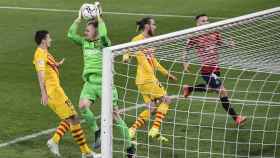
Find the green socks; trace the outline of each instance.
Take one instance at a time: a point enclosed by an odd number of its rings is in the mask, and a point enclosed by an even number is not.
[[[131,144],[131,139],[129,135],[129,130],[126,123],[120,118],[116,120],[116,123],[119,130],[122,134],[123,135],[123,139],[125,140],[127,146],[129,147],[133,144]]]
[[[98,124],[97,126],[96,118],[92,111],[91,112],[90,108],[83,108],[85,109],[81,109],[81,115],[85,120],[87,124],[90,128],[90,129],[93,133],[99,129]]]
[[[83,108],[85,109],[81,109],[81,115],[85,120],[87,124],[93,132],[97,131],[99,128],[96,121],[95,115],[93,113],[90,109],[91,108]],[[131,143],[131,139],[129,135],[129,130],[126,123],[120,118],[116,120],[116,123],[119,130],[122,134],[124,140],[126,141],[126,144],[129,148],[132,144]]]

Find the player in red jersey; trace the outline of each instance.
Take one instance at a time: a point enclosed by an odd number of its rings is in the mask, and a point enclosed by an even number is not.
[[[246,117],[237,114],[231,105],[229,100],[227,91],[222,82],[220,78],[220,68],[218,63],[219,59],[218,48],[223,45],[232,46],[234,45],[233,41],[225,42],[223,41],[219,32],[210,32],[198,36],[192,37],[188,39],[186,45],[187,49],[195,49],[197,55],[202,65],[200,70],[201,76],[206,83],[196,85],[194,86],[184,85],[183,91],[184,93],[184,97],[188,97],[193,91],[205,92],[208,90],[213,90],[219,93],[220,100],[224,109],[234,120],[237,125],[243,125],[246,121]],[[206,14],[201,14],[195,18],[197,26],[205,25],[209,23],[208,18]],[[188,72],[189,65],[186,63],[184,63],[184,69]],[[185,54],[184,57],[185,59]]]

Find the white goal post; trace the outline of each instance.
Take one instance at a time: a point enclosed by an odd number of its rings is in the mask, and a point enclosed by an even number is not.
[[[219,63],[220,67],[225,70],[225,75],[224,79],[234,80],[233,85],[228,91],[234,94],[237,93],[242,93],[245,99],[240,100],[232,97],[232,101],[241,105],[241,112],[245,106],[254,105],[258,106],[262,103],[272,107],[280,105],[275,99],[279,94],[279,81],[273,80],[271,82],[270,77],[275,75],[280,76],[280,7],[276,7],[271,9],[212,23],[206,25],[183,30],[154,37],[136,42],[131,42],[110,47],[103,49],[102,105],[101,124],[101,138],[102,142],[101,147],[102,158],[113,158],[113,108],[113,103],[112,94],[114,82],[114,75],[119,73],[114,70],[119,68],[115,65],[121,62],[115,58],[122,55],[129,49],[133,54],[139,47],[152,47],[158,50],[155,55],[159,61],[173,63],[174,65],[186,62],[194,66],[200,66],[201,64],[194,51],[190,51],[188,55],[187,61],[183,61],[182,57],[182,53],[185,49],[184,45],[186,40],[191,37],[210,32],[216,31],[223,32],[222,34],[227,40],[234,39],[236,45],[234,49],[226,48],[221,47]],[[217,102],[216,100],[205,95],[201,97],[194,97],[190,100],[204,100],[203,105],[209,102]],[[227,156],[224,150],[216,154],[212,148],[214,140],[210,140],[211,144],[211,149],[206,154],[212,153],[217,156]],[[123,74],[118,74],[127,78],[125,82],[136,78],[124,71]],[[245,79],[248,84],[244,91],[238,90],[239,83],[245,82]],[[177,149],[173,149],[176,145],[173,140],[173,146],[164,148],[173,153],[172,158],[176,153]],[[255,91],[250,87],[261,80],[263,85]],[[168,70],[183,76],[186,72],[181,72],[173,69],[173,64],[170,65]],[[250,144],[252,144],[253,134],[249,134],[248,143],[244,143],[249,145],[248,152],[252,151]],[[267,113],[264,114],[266,124],[269,119],[277,121],[277,118],[269,117]],[[180,91],[182,88],[184,81],[179,79],[177,86]],[[241,77],[248,72],[253,72],[252,76],[244,79]],[[263,91],[270,82],[273,85],[270,91]],[[257,110],[253,108],[252,113],[252,119],[256,119],[260,116],[254,116]],[[230,77],[231,71],[238,71],[238,76]],[[269,74],[265,77],[259,80],[258,75],[264,73]],[[136,69],[134,64],[127,64],[128,69]],[[197,80],[198,72],[189,75]],[[265,147],[265,135],[260,144]],[[280,150],[280,146],[276,140],[274,146]],[[201,110],[200,117],[208,115]],[[248,131],[254,131],[253,122]],[[228,141],[236,146],[242,143]],[[185,153],[194,152],[185,147]],[[250,93],[254,93],[255,97],[250,100]],[[129,89],[128,93],[132,91],[136,93],[137,89]],[[239,157],[250,157],[250,153],[247,155],[242,155]],[[181,112],[187,115],[189,110]],[[199,123],[199,132],[203,126]],[[199,157],[201,151],[195,151]],[[257,100],[252,103],[248,103],[253,99]],[[223,140],[222,143],[226,144],[228,140]],[[172,123],[176,126],[176,118]],[[166,80],[165,85],[171,85]],[[178,92],[175,97],[180,96],[180,92]],[[268,99],[263,100],[264,94]],[[126,86],[122,88],[126,93]],[[149,148],[149,144],[142,144]],[[277,129],[276,134],[276,138],[279,133]],[[275,156],[277,149],[273,150]],[[179,111],[175,108],[175,114]],[[216,118],[216,114],[210,114]],[[175,136],[171,132],[170,137]],[[238,155],[238,150],[234,154]],[[261,153],[261,157],[266,153]],[[266,132],[265,127],[262,131]],[[211,138],[214,136],[211,132]],[[243,130],[238,128],[237,135],[239,130]],[[187,146],[187,142],[183,145]],[[232,157],[232,154],[227,155]]]

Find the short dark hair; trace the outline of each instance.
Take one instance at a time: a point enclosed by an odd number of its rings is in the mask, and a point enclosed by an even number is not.
[[[137,27],[137,31],[143,30],[145,25],[148,24],[150,24],[152,19],[154,18],[150,17],[146,17],[144,18],[143,18],[140,20],[136,22]]]
[[[207,14],[203,14],[205,13],[201,14],[200,14],[195,17],[195,20],[197,20],[201,17],[207,16]]]
[[[35,41],[37,45],[40,45],[43,39],[44,40],[46,38],[49,33],[47,30],[38,30],[40,31],[36,31],[35,36]]]

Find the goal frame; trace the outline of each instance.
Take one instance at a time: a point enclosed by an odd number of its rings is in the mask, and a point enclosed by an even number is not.
[[[226,25],[240,21],[249,20],[256,17],[274,13],[280,11],[280,6],[275,8],[269,9],[249,14],[216,22],[201,26],[191,28],[182,30],[153,37],[139,41],[122,44],[110,47],[104,48],[102,53],[103,53],[102,87],[101,112],[101,150],[102,158],[113,158],[113,116],[112,118],[113,110],[113,101],[112,99],[113,81],[114,57],[122,54],[120,53],[112,53],[115,51],[121,50],[126,48],[135,47],[145,44],[159,41],[164,39],[173,38],[180,35],[185,34],[197,32],[202,30],[209,29]]]

